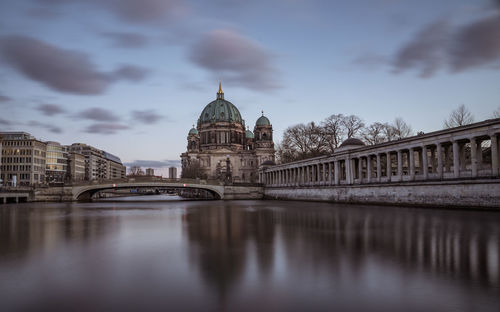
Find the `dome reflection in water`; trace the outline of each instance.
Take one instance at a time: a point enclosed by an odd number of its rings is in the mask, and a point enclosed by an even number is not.
[[[6,311],[17,310],[32,311],[70,309],[74,311],[104,310],[215,311],[497,311],[500,306],[500,214],[496,212],[418,209],[397,207],[351,206],[319,203],[269,201],[182,201],[178,202],[104,202],[65,204],[25,204],[0,206],[0,299]]]

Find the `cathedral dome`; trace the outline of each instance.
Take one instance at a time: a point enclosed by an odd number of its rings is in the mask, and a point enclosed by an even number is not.
[[[190,135],[198,135],[198,133],[197,129],[193,127],[193,128],[190,129],[189,134]]]
[[[258,118],[258,120],[256,122],[256,126],[267,126],[271,125],[271,124],[268,118],[264,116],[264,112],[262,110],[262,116]]]
[[[245,133],[246,134],[246,138],[252,138],[253,140],[254,136],[253,132],[247,129]]]
[[[206,123],[225,122],[238,123],[242,124],[243,122],[241,115],[238,109],[230,102],[224,99],[224,92],[223,94],[220,84],[219,86],[219,90],[217,93],[217,99],[213,101],[206,105],[201,114],[198,122],[202,124]]]

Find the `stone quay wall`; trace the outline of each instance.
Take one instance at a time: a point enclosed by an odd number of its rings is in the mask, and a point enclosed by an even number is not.
[[[264,193],[264,199],[323,201],[341,203],[373,204],[408,205],[415,206],[472,208],[495,208],[500,209],[500,180],[478,180],[476,181],[451,181],[439,182],[433,181],[414,183],[405,182],[382,185],[345,185],[330,187],[326,186],[312,187],[266,187]]]

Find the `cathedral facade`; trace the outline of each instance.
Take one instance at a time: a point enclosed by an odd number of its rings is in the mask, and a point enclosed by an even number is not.
[[[258,118],[252,132],[245,126],[245,122],[236,106],[224,99],[224,95],[220,83],[216,99],[205,106],[198,119],[196,128],[194,127],[189,131],[187,139],[187,151],[181,154],[183,177],[190,178],[197,177],[211,179],[218,179],[222,181],[241,182],[258,182],[258,167],[274,163],[275,155],[272,124],[264,114]]]

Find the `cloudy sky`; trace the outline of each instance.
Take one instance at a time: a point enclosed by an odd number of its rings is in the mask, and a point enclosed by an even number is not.
[[[42,140],[55,140],[65,144],[85,142],[119,156],[124,162],[156,167],[173,164],[186,147],[186,135],[206,104],[215,99],[218,81],[222,80],[225,97],[239,108],[246,122],[252,128],[262,109],[272,122],[278,141],[286,127],[297,123],[322,120],[333,113],[357,114],[368,123],[376,121],[387,122],[401,116],[418,131],[439,130],[450,111],[463,103],[472,111],[477,121],[489,118],[500,105],[500,1],[494,0],[252,0],[1,0],[0,5],[0,130],[20,130],[29,132]]]

